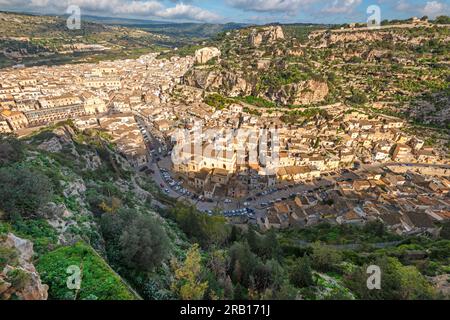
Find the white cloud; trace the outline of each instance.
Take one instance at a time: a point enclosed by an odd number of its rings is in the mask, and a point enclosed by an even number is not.
[[[220,20],[220,16],[207,10],[202,9],[191,5],[186,5],[181,3],[174,6],[176,7],[167,8],[156,13],[157,16],[160,17],[170,19],[192,20],[195,21],[204,21],[211,22]]]
[[[448,13],[449,8],[446,4],[436,1],[428,1],[425,6],[421,11],[423,15],[426,15],[432,18],[434,18],[437,16],[446,14],[447,11]]]
[[[362,0],[334,0],[332,4],[323,8],[321,12],[336,14],[348,14],[353,12],[362,2]]]
[[[406,0],[398,0],[396,4],[395,9],[401,12],[405,12],[411,14],[422,16],[425,15],[431,18],[435,18],[436,16],[443,15],[447,15],[450,9],[448,4],[437,1],[427,1],[424,5],[414,4],[416,5],[410,3]]]
[[[145,1],[147,2],[139,1],[132,1],[125,3],[121,3],[116,7],[113,8],[113,13],[118,14],[122,14],[141,15],[145,16],[146,15],[150,15],[160,11],[164,9],[164,6],[160,3],[156,1]]]
[[[162,0],[6,0],[5,8],[20,9],[38,10],[43,13],[57,13],[62,14],[71,5],[78,5],[81,9],[82,13],[96,14],[128,17],[133,16],[137,16],[149,18],[158,18],[176,20],[185,20],[201,22],[207,22],[218,21],[221,17],[214,13],[192,5],[181,2],[172,7],[165,7]],[[0,0],[2,7],[5,0]]]

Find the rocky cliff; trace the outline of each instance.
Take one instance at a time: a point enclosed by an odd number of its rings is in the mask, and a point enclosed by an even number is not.
[[[253,85],[245,79],[242,73],[234,73],[227,71],[204,69],[194,69],[185,76],[185,84],[209,91],[215,91],[220,92],[228,96],[250,95],[253,89]]]
[[[204,64],[216,57],[220,57],[221,53],[219,49],[214,47],[207,47],[200,49],[195,52],[195,59],[196,63],[200,64]]]
[[[253,29],[248,39],[249,42],[251,46],[255,47],[259,47],[260,45],[267,44],[271,44],[277,41],[278,40],[282,40],[285,38],[284,33],[282,27],[278,26],[270,26],[260,29]]]
[[[267,92],[265,96],[271,100],[276,101],[282,104],[287,105],[289,104],[294,105],[303,105],[323,101],[329,93],[328,83],[314,80],[309,80],[301,82],[290,84],[283,86],[279,90],[272,88]]]
[[[34,254],[33,247],[33,243],[27,240],[18,237],[10,232],[6,237],[0,238],[0,300],[16,299],[25,300],[46,300],[48,297],[48,286],[42,283],[40,276],[33,263],[33,258]]]

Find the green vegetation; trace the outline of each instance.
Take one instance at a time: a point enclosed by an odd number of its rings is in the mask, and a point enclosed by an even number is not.
[[[202,299],[208,286],[208,282],[202,282],[200,276],[202,271],[201,256],[198,245],[193,245],[187,253],[186,258],[182,265],[178,266],[174,261],[175,279],[172,284],[172,288],[175,292],[183,300],[198,300]]]
[[[187,45],[175,50],[166,50],[160,53],[160,54],[157,59],[168,59],[172,57],[178,56],[180,57],[193,56],[195,53],[195,51],[202,48],[202,46],[196,45]]]
[[[379,266],[382,271],[381,284],[382,290],[369,290],[364,282],[367,278],[367,269],[368,265],[364,265],[353,272],[346,277],[345,281],[349,287],[360,299],[369,300],[375,299],[380,300],[407,300],[430,299],[434,298],[436,294],[431,286],[426,280],[424,276],[413,266],[403,266],[396,258],[386,257],[381,257],[372,264]]]
[[[0,134],[0,165],[3,166],[13,163],[16,163],[24,159],[24,146],[14,135],[10,134]]]
[[[358,90],[352,90],[352,94],[348,99],[348,101],[350,105],[363,105],[367,103],[368,101],[368,99],[365,93]]]
[[[166,48],[167,44],[174,46],[173,40],[168,37],[162,37],[141,29],[118,26],[109,26],[99,23],[84,20],[79,30],[69,30],[66,26],[66,22],[64,18],[52,16],[45,16],[9,13],[3,13],[0,22],[0,29],[10,38],[0,39],[0,48],[2,52],[0,56],[0,67],[8,67],[18,63],[28,66],[43,65],[51,65],[86,62],[94,62],[125,58],[135,58],[151,52],[159,52]],[[89,45],[94,44],[100,44],[107,49],[103,51],[97,51],[90,49],[86,51],[78,51],[72,47],[81,43]]]
[[[10,214],[8,215],[19,215],[22,217],[31,217],[36,216],[38,210],[49,201],[52,193],[52,187],[48,177],[40,173],[32,171],[26,168],[5,167],[0,169],[0,190],[3,190],[0,194],[0,209]]]
[[[202,247],[207,248],[213,245],[223,245],[227,240],[230,233],[230,228],[225,222],[225,218],[221,216],[209,216],[199,212],[195,207],[178,202],[173,208],[166,213],[167,217],[174,220],[180,228],[188,237],[193,243],[199,243]]]
[[[333,245],[343,245],[353,243],[367,243],[365,244],[398,241],[402,239],[400,237],[388,232],[385,227],[381,222],[369,222],[363,227],[348,225],[333,225],[325,223],[318,225],[313,228],[308,228],[287,230],[280,233],[280,242],[287,246],[294,243],[300,239],[311,243],[316,241],[320,241],[326,244]]]
[[[10,280],[11,285],[18,290],[22,290],[30,280],[30,274],[20,269],[16,269],[12,270],[7,273],[8,279],[9,282]]]
[[[325,110],[317,108],[307,108],[303,110],[301,110],[301,109],[289,111],[282,116],[281,119],[283,122],[288,123],[294,124],[299,122],[301,120],[308,120],[318,115],[324,116],[325,117],[327,116],[327,112]]]
[[[6,265],[16,266],[18,262],[18,256],[17,252],[13,249],[5,247],[0,245],[0,269],[3,270]]]
[[[442,15],[444,16],[438,16],[434,21],[434,23],[439,24],[450,24],[450,17],[448,16]]]
[[[247,96],[245,97],[239,97],[238,99],[248,104],[250,104],[256,106],[260,108],[275,108],[276,106],[276,104],[275,103],[259,97],[251,96]]]
[[[231,104],[232,104],[234,100],[229,98],[226,98],[219,94],[215,93],[214,93],[205,97],[204,102],[218,110],[221,110],[227,107]]]
[[[316,78],[316,77],[310,70],[306,69],[302,70],[297,66],[291,65],[286,68],[269,72],[263,75],[260,80],[259,89],[263,90],[267,88],[279,88],[282,86],[294,83],[298,83],[304,81]]]
[[[120,264],[134,270],[143,271],[151,271],[157,266],[167,257],[169,244],[166,232],[160,225],[156,218],[146,215],[138,215],[135,211],[128,209],[120,209],[119,212],[112,212],[103,214],[101,221],[101,226],[103,235],[107,243],[107,250],[112,261],[116,261]]]
[[[39,272],[44,283],[48,283],[50,287],[49,294],[52,299],[57,299],[104,300],[133,300],[137,297],[129,290],[127,286],[121,279],[91,247],[81,242],[79,242],[71,246],[59,248],[40,257],[37,266]],[[78,266],[82,272],[81,286],[79,291],[69,290],[67,287],[66,280],[69,275],[66,271],[68,266]]]
[[[294,263],[291,271],[290,272],[290,280],[292,284],[299,288],[309,287],[314,285],[314,282],[310,260],[309,256],[305,256],[305,257],[297,259]]]

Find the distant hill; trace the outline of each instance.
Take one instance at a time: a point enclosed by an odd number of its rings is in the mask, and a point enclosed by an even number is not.
[[[79,30],[70,30],[66,25],[66,17],[0,12],[0,29],[2,33],[0,37],[0,67],[6,67],[18,64],[32,65],[53,64],[77,62],[94,62],[99,60],[123,58],[133,58],[152,51],[160,51],[168,47],[178,46],[178,41],[167,36],[152,33],[144,30],[117,25],[109,25],[97,22],[83,20]]]
[[[84,16],[79,30],[69,30],[66,25],[67,16],[49,16],[34,14],[6,12],[0,11],[0,28],[3,32],[0,36],[0,68],[12,66],[16,64],[24,64],[28,66],[48,64],[49,65],[78,62],[92,62],[122,58],[135,58],[145,53],[159,51],[191,45],[210,39],[222,32],[241,28],[245,25],[232,23],[226,24],[174,23],[157,21],[108,17]],[[88,45],[79,50],[80,44]]]
[[[210,38],[222,32],[232,30],[240,29],[248,26],[248,24],[236,23],[219,24],[203,23],[178,23],[163,21],[159,21],[140,19],[132,19],[112,17],[84,16],[84,20],[92,22],[101,23],[108,25],[120,26],[145,30],[154,33],[161,34],[173,37],[177,39],[182,39],[186,40],[205,39]]]

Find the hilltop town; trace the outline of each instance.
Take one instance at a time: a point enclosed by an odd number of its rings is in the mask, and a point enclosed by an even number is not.
[[[449,26],[422,18],[388,24],[375,29],[356,24],[339,26],[271,25],[228,29],[203,43],[172,50],[146,53],[136,58],[125,58],[88,63],[43,65],[30,67],[21,65],[0,69],[0,281],[0,299],[329,299],[437,299],[448,296],[448,257],[450,222],[449,46]],[[383,279],[383,295],[365,288],[368,264],[379,265],[391,275]],[[63,278],[69,265],[80,263],[85,269],[82,290],[69,290]],[[57,50],[104,50],[80,37]],[[36,24],[61,23],[58,18],[32,16]],[[18,30],[11,41],[30,42]],[[111,29],[87,24],[104,32],[117,32],[121,27]],[[19,17],[0,13],[0,21]],[[7,50],[8,55],[28,54]]]
[[[278,93],[271,84],[265,94],[254,98],[255,89],[246,81],[221,70],[222,80],[212,79],[211,71],[217,63],[226,69],[231,62],[229,50],[224,62],[224,48],[206,47],[196,51],[194,56],[159,59],[157,52],[133,59],[87,64],[11,69],[1,71],[0,105],[1,109],[0,132],[26,135],[48,125],[71,119],[78,129],[99,128],[108,134],[110,140],[135,168],[153,175],[164,191],[172,196],[185,198],[210,215],[218,210],[236,223],[254,222],[264,229],[311,225],[326,221],[342,224],[381,220],[399,233],[432,230],[433,222],[449,219],[449,203],[446,195],[450,189],[449,172],[448,142],[445,138],[418,134],[408,120],[386,112],[381,102],[357,101],[358,95],[336,102],[329,99],[333,84],[318,77],[293,84],[285,84]],[[235,31],[226,36],[262,55],[289,40],[280,26],[259,29]],[[342,30],[313,32],[309,37],[313,43],[323,41],[317,48],[327,48],[338,43],[356,41],[373,33],[372,38],[401,37],[392,29],[379,31]],[[296,44],[294,37],[286,55],[293,57],[304,57],[310,49]],[[282,53],[274,50],[275,59],[268,57],[257,61],[257,69],[267,70]],[[57,141],[46,141],[41,148],[56,151],[60,149]],[[367,59],[383,59],[383,54],[373,48],[367,55]],[[343,58],[352,62],[358,51],[352,48],[351,58],[345,49]],[[352,80],[343,80],[348,86],[364,79],[352,76]],[[339,49],[335,49],[331,61],[339,59]],[[387,100],[392,87],[378,99]],[[200,81],[199,72],[207,75],[208,79]],[[356,90],[366,90],[356,83]],[[415,62],[405,60],[405,66]]]

